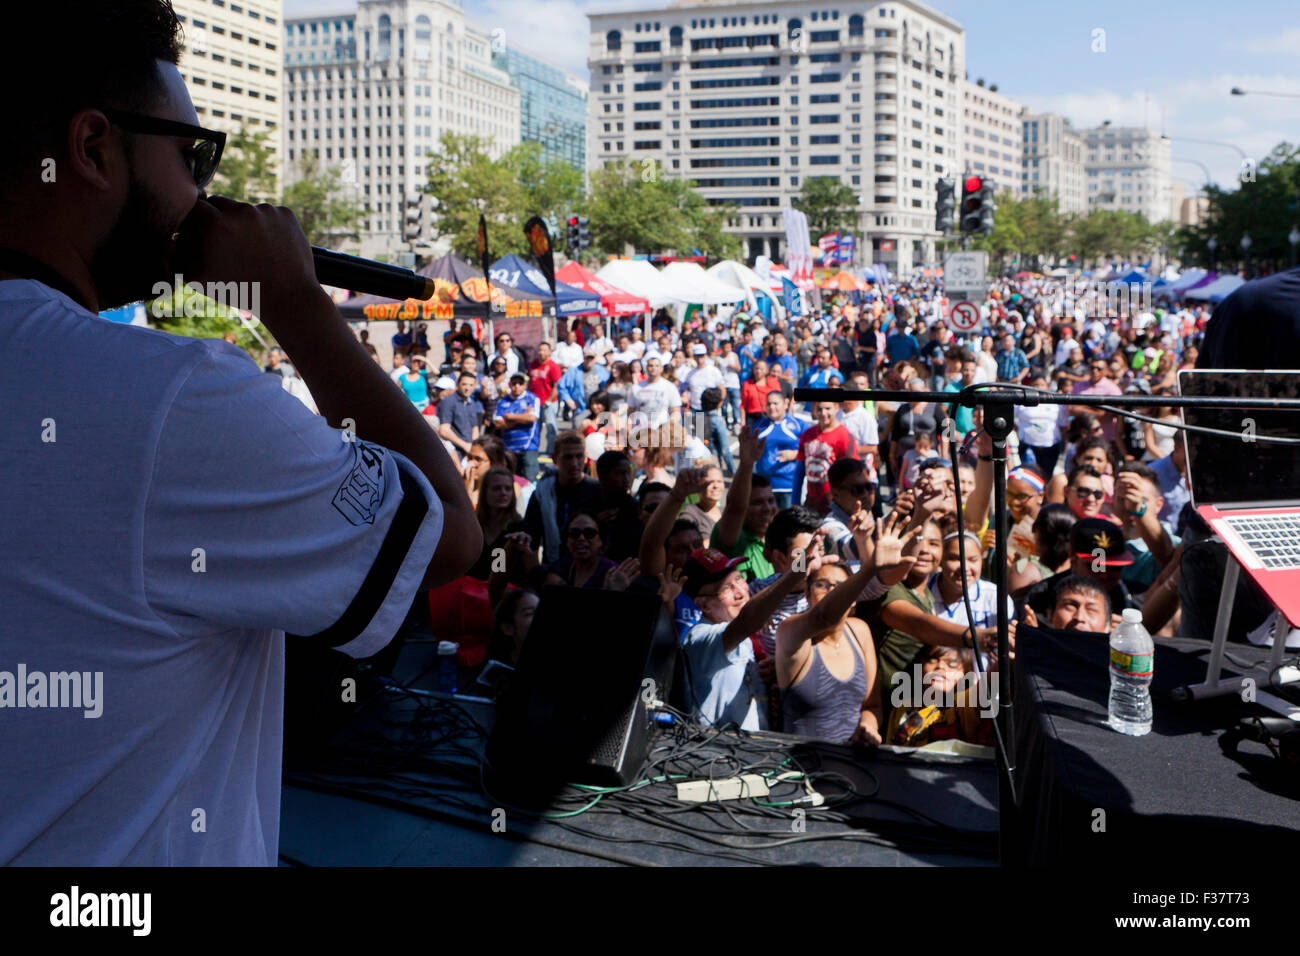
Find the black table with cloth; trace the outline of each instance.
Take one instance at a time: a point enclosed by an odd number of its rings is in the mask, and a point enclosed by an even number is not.
[[[1210,642],[1157,638],[1153,680],[1153,727],[1142,738],[1123,735],[1106,726],[1109,690],[1107,636],[1023,628],[1018,633],[1014,700],[1017,745],[1016,808],[1010,815],[1007,863],[1095,868],[1159,862],[1203,866],[1216,860],[1237,867],[1271,854],[1300,850],[1300,775],[1275,758],[1263,744],[1243,739],[1232,757],[1220,746],[1225,733],[1245,715],[1277,716],[1237,695],[1185,702],[1171,699],[1173,690],[1204,679]],[[1229,672],[1254,678],[1260,691],[1267,691],[1266,649],[1231,643],[1227,653],[1252,667]]]

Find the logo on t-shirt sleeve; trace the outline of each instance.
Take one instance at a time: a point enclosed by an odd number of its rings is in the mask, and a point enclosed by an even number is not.
[[[331,503],[352,525],[373,524],[382,499],[383,483],[382,465],[384,452],[381,448],[357,440],[352,442],[354,458],[353,467],[337,491]]]

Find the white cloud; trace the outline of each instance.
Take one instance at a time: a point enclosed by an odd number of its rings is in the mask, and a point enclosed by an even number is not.
[[[503,29],[505,43],[555,63],[583,77],[588,76],[589,24],[586,14],[587,4],[576,0],[482,0],[467,6],[467,18],[475,25],[485,30]]]
[[[1254,53],[1277,53],[1295,55],[1300,55],[1300,28],[1291,28],[1281,32],[1262,37],[1238,40],[1229,44],[1229,49],[1236,49]]]
[[[1300,117],[1300,101],[1261,95],[1231,96],[1231,88],[1300,94],[1300,81],[1290,77],[1224,73],[1181,81],[1144,92],[1120,92],[1104,88],[1052,96],[1025,96],[1021,101],[1035,111],[1058,113],[1069,118],[1076,127],[1092,127],[1109,120],[1116,126],[1147,126],[1164,132],[1171,137],[1172,174],[1200,185],[1206,178],[1197,161],[1207,167],[1213,182],[1230,189],[1239,179],[1242,161],[1234,146],[1256,162],[1264,157],[1281,141],[1296,141],[1295,120]]]

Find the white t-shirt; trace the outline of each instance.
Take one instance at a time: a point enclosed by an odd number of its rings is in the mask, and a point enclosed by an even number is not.
[[[658,428],[667,423],[672,409],[680,408],[682,404],[681,396],[676,387],[664,377],[652,382],[648,380],[633,387],[628,396],[628,406],[632,413],[630,424],[634,427]]]
[[[1066,405],[1048,404],[1044,403],[1033,406],[1017,406],[1014,412],[1016,428],[1020,438],[1025,444],[1037,447],[1050,447],[1055,445],[1061,440],[1063,429],[1068,425],[1069,417]]]
[[[853,437],[857,445],[879,445],[878,423],[876,417],[868,412],[861,402],[852,412],[846,414],[841,410],[837,415],[841,423],[843,423]],[[856,456],[856,446],[854,451]]]
[[[701,411],[701,397],[704,391],[710,388],[723,388],[723,374],[715,365],[707,364],[702,368],[696,367],[691,369],[685,380],[690,396],[690,406],[692,410]]]
[[[284,694],[284,631],[357,657],[373,655],[391,640],[406,615],[442,532],[443,509],[425,477],[403,457],[330,427],[235,347],[220,340],[179,338],[151,329],[108,322],[35,280],[0,281],[0,449],[0,480],[8,491],[0,510],[0,602],[5,618],[0,665],[0,864],[101,866],[277,865]],[[36,702],[34,674],[85,672],[87,689],[100,682],[95,717],[85,705],[15,709],[18,669],[27,670],[27,702]],[[77,388],[65,388],[29,357],[57,353],[77,370]],[[198,809],[207,829],[195,833]]]
[[[562,368],[566,370],[582,363],[583,357],[583,348],[575,343],[561,343],[556,345],[552,352],[552,358]]]

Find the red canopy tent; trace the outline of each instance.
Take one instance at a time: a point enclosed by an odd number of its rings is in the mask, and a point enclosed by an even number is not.
[[[652,312],[649,301],[642,297],[624,291],[608,284],[577,262],[570,262],[556,272],[557,280],[575,286],[599,296],[602,314],[606,316],[627,315]]]

